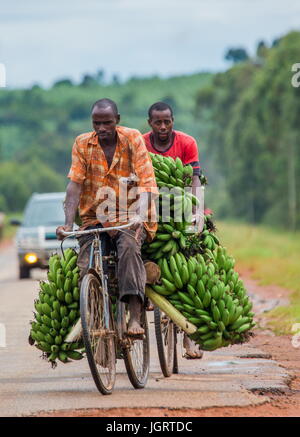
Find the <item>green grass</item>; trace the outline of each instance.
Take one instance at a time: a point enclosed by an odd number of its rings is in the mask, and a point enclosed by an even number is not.
[[[300,321],[300,232],[291,232],[264,227],[245,225],[237,223],[229,223],[221,222],[217,224],[218,232],[222,245],[226,247],[231,255],[236,259],[236,269],[243,272],[248,271],[251,277],[257,280],[260,285],[277,285],[290,291],[290,305],[286,307],[279,307],[271,311],[267,315],[269,322],[269,326],[278,334],[286,333],[290,334],[292,324]]]
[[[18,228],[19,227],[10,224],[10,220],[13,219],[17,219],[21,220],[23,216],[23,214],[19,212],[20,213],[10,213],[6,215],[5,214],[4,225],[3,236],[3,240],[13,238]]]

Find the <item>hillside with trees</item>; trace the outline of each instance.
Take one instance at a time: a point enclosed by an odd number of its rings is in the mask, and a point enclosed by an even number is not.
[[[263,42],[258,45],[255,59],[248,59],[243,62],[236,62],[234,66],[224,73],[217,74],[209,85],[200,90],[196,98],[196,118],[201,121],[200,135],[205,139],[205,150],[210,156],[213,174],[217,176],[212,185],[223,193],[216,195],[216,202],[211,198],[212,203],[216,205],[219,214],[223,217],[235,218],[252,223],[262,223],[295,229],[300,228],[300,88],[292,86],[292,65],[300,61],[300,32],[293,32],[275,42],[269,49]]]

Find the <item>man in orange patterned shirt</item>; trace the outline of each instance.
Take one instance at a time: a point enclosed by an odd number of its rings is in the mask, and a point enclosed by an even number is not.
[[[61,231],[72,231],[76,213],[78,206],[82,224],[81,229],[87,229],[99,226],[109,227],[124,224],[133,218],[135,223],[129,230],[117,231],[101,234],[103,246],[108,245],[111,237],[116,244],[118,255],[118,275],[120,299],[129,304],[130,318],[128,329],[128,334],[135,335],[143,334],[143,329],[140,324],[140,318],[141,306],[144,300],[144,292],[146,277],[144,265],[141,256],[141,246],[146,237],[150,241],[154,238],[157,227],[155,212],[154,198],[158,193],[155,177],[151,161],[142,136],[139,131],[119,126],[120,117],[115,103],[108,99],[101,99],[94,104],[92,110],[92,120],[94,131],[77,137],[72,150],[72,164],[68,176],[70,181],[67,187],[67,192],[65,204],[65,225],[57,228],[57,235],[60,240],[63,236]],[[93,237],[90,235],[79,237],[80,250],[78,258],[81,280],[87,270],[88,266],[90,245]]]

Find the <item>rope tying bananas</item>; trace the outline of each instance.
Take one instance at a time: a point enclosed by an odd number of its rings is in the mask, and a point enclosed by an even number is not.
[[[158,231],[153,242],[144,244],[142,250],[143,257],[155,261],[161,269],[161,276],[160,283],[149,287],[155,292],[163,296],[191,323],[197,327],[197,331],[189,336],[204,350],[211,351],[218,348],[247,341],[251,335],[250,330],[254,327],[252,305],[243,283],[234,269],[235,262],[233,258],[228,255],[225,248],[221,246],[219,240],[215,234],[215,228],[211,220],[211,216],[205,216],[205,224],[201,234],[191,234],[189,230],[192,205],[197,205],[197,200],[194,195],[184,193],[184,188],[191,185],[192,166],[184,166],[179,158],[174,159],[150,153],[158,187],[178,190],[178,195],[164,193],[160,194],[158,203],[159,217]],[[163,199],[167,197],[169,201],[171,213],[167,222],[162,221]],[[176,217],[177,210],[174,206],[177,201],[176,197],[180,197],[181,211]],[[207,180],[202,179],[202,185]]]
[[[47,359],[55,368],[57,359],[64,363],[83,358],[83,344],[79,342],[73,343],[68,343],[64,341],[67,336],[80,317],[79,304],[79,290],[78,285],[79,269],[76,265],[77,259],[77,253],[72,249],[65,250],[65,259],[56,254],[51,256],[49,260],[48,282],[44,281],[40,281],[40,289],[38,298],[34,302],[36,312],[34,315],[35,320],[31,322],[31,327],[29,340],[30,344],[34,345],[43,352],[43,358]]]

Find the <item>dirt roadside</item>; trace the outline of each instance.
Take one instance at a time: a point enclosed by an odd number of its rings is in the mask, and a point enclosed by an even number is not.
[[[0,240],[0,251],[4,251],[7,248],[12,245],[12,239],[6,238]]]
[[[251,289],[251,293],[254,297],[255,305],[256,318],[259,328],[255,330],[256,335],[252,338],[249,344],[257,347],[263,351],[267,357],[276,361],[287,370],[291,377],[288,391],[277,393],[256,392],[255,394],[267,396],[270,401],[262,405],[247,407],[232,407],[200,409],[180,409],[152,408],[148,409],[126,408],[73,410],[41,412],[36,416],[43,417],[300,417],[300,349],[292,346],[291,340],[292,336],[275,336],[271,330],[264,329],[266,320],[264,311],[270,310],[272,306],[283,304],[288,301],[289,291],[275,286],[260,287],[255,281],[249,279],[248,272],[243,272],[242,276],[247,288]]]

